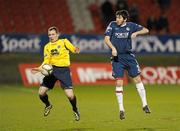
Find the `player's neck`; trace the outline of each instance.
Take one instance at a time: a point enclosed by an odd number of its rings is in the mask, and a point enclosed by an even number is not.
[[[126,22],[124,22],[119,26],[123,27],[126,26]]]
[[[52,44],[55,44],[58,40],[58,39],[54,41],[51,41]]]

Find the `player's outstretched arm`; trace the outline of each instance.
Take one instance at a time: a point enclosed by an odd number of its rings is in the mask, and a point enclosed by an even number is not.
[[[33,68],[32,67],[31,72],[34,74],[38,73],[42,71],[42,66],[37,67]]]
[[[139,35],[141,35],[149,33],[149,30],[147,28],[143,27],[142,30],[132,33],[131,38],[134,38],[138,36]]]

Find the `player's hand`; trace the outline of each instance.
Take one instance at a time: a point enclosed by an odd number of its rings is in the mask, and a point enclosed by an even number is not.
[[[38,67],[34,68],[31,69],[32,74],[35,74],[41,72],[41,69]]]
[[[132,33],[131,38],[136,38],[137,37],[137,33]]]
[[[117,56],[117,52],[116,48],[112,48],[112,56]]]
[[[75,47],[75,51],[76,53],[80,53],[80,48],[79,47]]]

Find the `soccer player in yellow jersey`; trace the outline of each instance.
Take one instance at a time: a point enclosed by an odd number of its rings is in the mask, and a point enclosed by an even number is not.
[[[69,40],[65,39],[59,39],[59,33],[58,28],[53,26],[48,29],[48,31],[49,43],[46,44],[44,48],[44,60],[41,66],[32,69],[33,74],[34,73],[43,71],[42,70],[42,65],[45,64],[49,64],[53,66],[53,70],[52,74],[49,75],[44,77],[43,81],[40,86],[39,91],[39,96],[41,100],[45,105],[44,116],[46,116],[49,114],[52,107],[52,106],[48,99],[47,91],[53,88],[56,81],[59,80],[61,84],[61,86],[64,90],[64,91],[70,102],[71,103],[73,112],[74,112],[75,120],[78,121],[80,120],[80,115],[78,109],[76,105],[76,97],[74,94],[73,90],[72,83],[69,66],[70,66],[70,60],[69,51],[71,51],[73,53],[78,53],[80,52],[79,48],[74,46]]]

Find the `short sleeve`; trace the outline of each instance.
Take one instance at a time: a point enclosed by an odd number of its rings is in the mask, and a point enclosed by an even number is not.
[[[139,31],[143,29],[143,26],[135,23],[132,23],[133,28],[133,32]]]
[[[113,28],[112,23],[112,21],[107,27],[105,32],[104,35],[107,36],[111,36]]]

